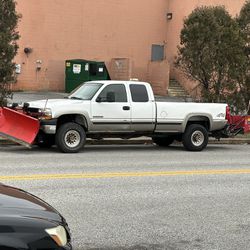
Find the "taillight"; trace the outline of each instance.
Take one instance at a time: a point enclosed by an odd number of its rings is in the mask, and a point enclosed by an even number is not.
[[[228,106],[226,106],[226,121],[227,119],[230,124],[231,120],[230,107]]]

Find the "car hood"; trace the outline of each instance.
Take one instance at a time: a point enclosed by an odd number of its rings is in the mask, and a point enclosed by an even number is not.
[[[33,218],[50,221],[51,222],[56,222],[60,224],[64,224],[65,220],[55,209],[45,202],[29,193],[19,189],[13,187],[7,186],[0,184],[0,217],[4,218],[9,217],[14,217]]]

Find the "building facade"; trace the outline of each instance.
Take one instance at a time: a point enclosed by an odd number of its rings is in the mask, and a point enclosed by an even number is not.
[[[14,90],[63,91],[65,87],[65,59],[80,59],[104,61],[110,72],[111,78],[137,78],[144,81],[150,81],[156,93],[165,94],[170,76],[178,78],[178,74],[173,68],[173,64],[179,42],[179,36],[183,23],[183,19],[190,14],[195,7],[203,5],[224,5],[232,15],[236,15],[240,10],[245,0],[154,0],[73,0],[45,0],[41,1],[31,0],[17,0],[17,11],[23,15],[18,26],[21,37],[19,41],[19,52],[14,61],[18,66],[17,83],[13,84]],[[119,63],[126,65],[118,75]]]

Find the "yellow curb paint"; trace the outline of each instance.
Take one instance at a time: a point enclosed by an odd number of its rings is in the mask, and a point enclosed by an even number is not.
[[[223,170],[203,170],[181,171],[172,171],[150,172],[122,172],[110,173],[106,172],[100,173],[86,173],[52,174],[47,174],[27,175],[5,176],[0,176],[0,181],[8,180],[8,181],[31,180],[41,180],[64,179],[89,179],[108,178],[112,178],[135,177],[147,177],[176,176],[180,176],[203,175],[225,175],[246,174],[250,174],[250,169],[233,169],[229,170],[225,169]]]

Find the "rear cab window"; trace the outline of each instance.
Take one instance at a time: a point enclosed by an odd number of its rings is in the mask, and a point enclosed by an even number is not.
[[[134,102],[148,102],[149,100],[148,93],[145,85],[137,84],[130,84],[130,90],[133,103]]]

